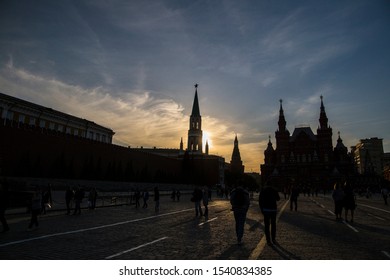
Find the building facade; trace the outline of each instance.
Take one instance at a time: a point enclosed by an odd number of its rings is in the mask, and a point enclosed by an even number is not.
[[[348,153],[347,149],[343,144],[339,133],[336,147],[333,148],[332,139],[332,128],[329,126],[322,95],[321,97],[319,124],[316,135],[309,126],[296,127],[291,135],[287,128],[287,125],[281,99],[280,104],[278,124],[278,129],[275,133],[276,145],[274,149],[270,136],[268,145],[264,153],[265,157],[264,162],[260,167],[261,172],[262,184],[272,184],[281,189],[289,185],[294,182],[303,186],[303,187],[328,188],[332,185],[334,181],[344,179],[353,175],[353,166]]]
[[[361,139],[355,146],[351,147],[353,157],[357,170],[359,174],[370,174],[383,175],[384,167],[384,158],[383,139],[378,138],[376,137],[366,139]]]
[[[111,129],[102,126],[88,120],[77,117],[49,108],[20,99],[0,93],[0,114],[3,125],[6,125],[26,129],[34,129],[42,131],[44,133],[55,133],[61,135],[70,135],[78,137],[111,144],[114,133]]]

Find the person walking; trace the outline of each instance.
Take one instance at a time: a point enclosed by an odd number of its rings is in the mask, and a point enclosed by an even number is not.
[[[81,204],[85,194],[83,189],[82,189],[79,187],[78,187],[75,192],[74,196],[75,204],[75,209],[73,215],[80,214],[81,214]]]
[[[3,229],[2,232],[6,232],[10,229],[5,217],[5,212],[9,205],[8,187],[4,182],[0,182],[0,221],[2,225]]]
[[[203,190],[202,195],[203,193],[202,199],[204,207],[204,215],[206,218],[207,220],[208,216],[208,208],[209,196],[208,191],[206,186],[204,189],[203,187]]]
[[[139,208],[140,206],[140,201],[139,203],[141,195],[141,194],[139,190],[139,188],[137,188],[135,192],[135,208]]]
[[[348,211],[352,212],[351,213],[351,218],[350,222],[353,223],[354,213],[354,211],[356,207],[356,197],[352,188],[350,185],[346,184],[346,186],[344,190],[344,195],[343,204],[345,212],[345,221],[348,221],[347,217],[348,215]]]
[[[194,202],[196,217],[199,215],[200,217],[203,216],[202,208],[201,206],[201,202],[203,198],[203,194],[201,189],[198,187],[197,186],[194,190],[191,200],[193,202]]]
[[[298,207],[299,187],[297,185],[293,184],[291,187],[290,200],[290,210],[293,211],[293,208],[296,212]]]
[[[66,215],[69,215],[71,210],[71,205],[70,205],[72,200],[74,197],[74,192],[73,190],[69,185],[65,193],[65,198],[66,206],[67,210]]]
[[[97,194],[96,188],[92,188],[89,193],[88,199],[89,203],[89,209],[95,210],[94,209],[96,208]]]
[[[38,189],[34,192],[34,193],[31,200],[31,219],[29,224],[28,229],[31,230],[33,225],[34,225],[37,227],[39,226],[38,217],[38,216],[41,212],[42,208],[42,198],[41,194]]]
[[[332,193],[332,197],[334,201],[335,209],[335,213],[337,221],[338,220],[342,219],[341,215],[342,215],[343,202],[344,198],[344,192],[341,188],[339,184],[340,183],[335,183],[333,192]]]
[[[149,198],[149,193],[146,189],[143,193],[143,204],[142,208],[147,208],[148,206],[147,202]]]
[[[276,244],[276,225],[277,207],[277,203],[280,199],[279,193],[275,189],[270,186],[266,186],[260,193],[259,198],[259,206],[262,213],[264,217],[264,232],[267,240],[267,244],[271,245],[272,244]]]
[[[237,240],[237,244],[240,245],[242,244],[242,240],[244,232],[244,228],[246,219],[247,212],[249,208],[250,202],[249,192],[242,187],[240,186],[233,189],[230,194],[230,202],[232,206],[232,210],[234,214],[235,222],[235,227]]]
[[[387,187],[384,186],[381,190],[381,194],[384,200],[385,205],[388,205],[388,201],[389,189],[388,191]]]
[[[157,185],[154,189],[154,194],[155,208],[155,212],[158,213],[160,209],[160,193],[158,188]]]

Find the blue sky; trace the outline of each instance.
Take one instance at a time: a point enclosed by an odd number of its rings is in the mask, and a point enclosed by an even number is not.
[[[320,96],[324,95],[324,102],[335,145],[338,130],[347,148],[354,145],[361,139],[373,137],[383,138],[385,152],[390,152],[390,1],[384,1],[195,1],[102,1],[4,1],[0,1],[0,92],[17,97],[94,121],[115,130],[114,142],[121,145],[178,148],[181,136],[186,144],[189,121],[194,95],[194,84],[199,83],[198,91],[203,130],[210,142],[210,153],[222,155],[230,163],[234,138],[237,133],[242,159],[247,171],[258,172],[270,134],[275,147],[274,133],[277,128],[279,99],[282,99],[288,128],[291,133],[297,125],[309,125],[316,134],[320,109]]]

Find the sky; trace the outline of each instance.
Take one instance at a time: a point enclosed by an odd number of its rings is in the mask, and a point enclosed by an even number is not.
[[[383,138],[384,152],[390,151],[390,0],[349,1],[270,1],[144,0],[15,1],[0,0],[0,92],[96,122],[115,131],[113,142],[118,145],[141,147],[179,148],[181,136],[186,147],[195,83],[199,84],[198,93],[203,132],[209,143],[210,153],[222,156],[230,163],[236,134],[238,138],[241,156],[246,172],[258,172],[264,161],[264,154],[270,135],[274,148],[279,111],[279,100],[282,98],[287,127],[291,134],[296,126],[309,125],[315,134],[319,124],[320,98],[322,94],[329,123],[333,130],[333,143],[335,147],[339,130],[345,146],[349,148],[363,139],[374,137]]]

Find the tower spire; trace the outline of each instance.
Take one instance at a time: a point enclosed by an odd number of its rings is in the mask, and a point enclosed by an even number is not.
[[[284,115],[284,111],[282,106],[282,102],[283,102],[281,98],[279,101],[280,102],[279,119],[278,123],[279,127],[279,131],[285,131],[286,127],[286,121]]]
[[[201,121],[201,117],[199,107],[197,88],[198,88],[198,84],[195,84],[195,95],[191,114],[190,119],[188,134],[188,150],[192,152],[202,153],[202,136]]]
[[[324,129],[328,128],[328,119],[326,114],[325,109],[323,102],[323,97],[321,94],[320,99],[321,99],[320,116],[319,120],[320,124],[320,128],[322,129]]]
[[[200,116],[199,104],[198,100],[198,96],[197,89],[199,85],[197,84],[193,85],[195,86],[195,94],[192,110],[191,116]]]

